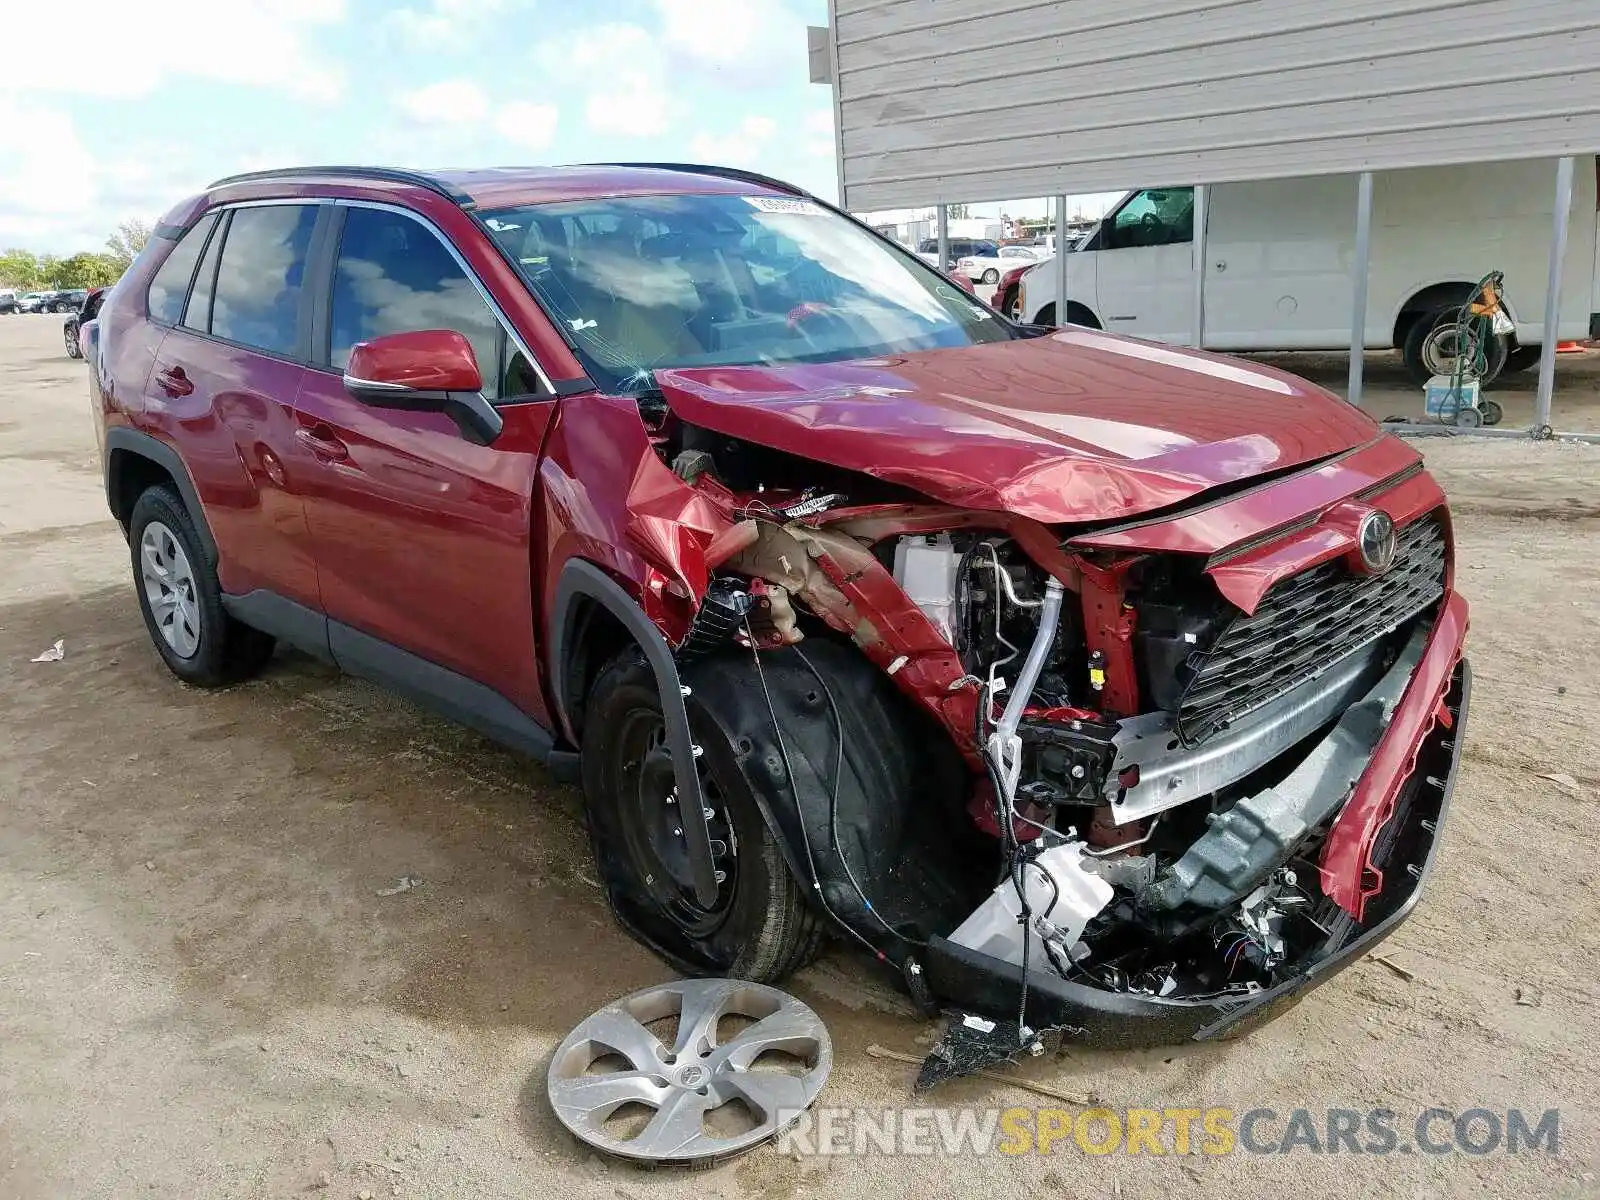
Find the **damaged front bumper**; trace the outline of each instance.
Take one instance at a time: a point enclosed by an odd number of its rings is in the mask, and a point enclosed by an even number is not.
[[[1290,978],[1252,992],[1181,998],[1113,991],[1067,980],[1037,961],[1027,976],[1027,1022],[1033,1029],[1061,1029],[1073,1042],[1107,1048],[1149,1047],[1234,1035],[1267,1020],[1377,946],[1411,913],[1437,854],[1439,832],[1458,772],[1470,686],[1470,668],[1461,655],[1466,613],[1459,596],[1450,593],[1411,682],[1352,799],[1330,836],[1330,849],[1365,851],[1357,866],[1356,903],[1341,906],[1361,914],[1361,920],[1342,911],[1322,944],[1301,960]],[[1019,965],[934,936],[922,961],[932,992],[948,1005],[983,1014],[1015,1014],[1024,973]],[[1337,899],[1351,892],[1349,862],[1332,878],[1324,859],[1325,892]]]

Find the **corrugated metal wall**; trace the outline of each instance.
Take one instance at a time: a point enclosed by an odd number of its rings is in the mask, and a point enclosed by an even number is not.
[[[841,192],[846,208],[868,210],[935,202],[968,201],[1543,156],[1600,151],[1600,0],[832,0],[833,67],[839,119]]]

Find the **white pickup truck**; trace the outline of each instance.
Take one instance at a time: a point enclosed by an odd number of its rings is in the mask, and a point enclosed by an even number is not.
[[[1556,167],[1552,159],[1525,162],[1384,172],[1376,174],[1365,344],[1370,349],[1398,348],[1417,381],[1449,371],[1455,312],[1479,279],[1495,269],[1505,272],[1504,301],[1516,330],[1499,344],[1488,374],[1528,368],[1538,360],[1543,334]],[[1216,185],[1209,189],[1203,347],[1225,351],[1342,349],[1350,345],[1357,176],[1350,175]],[[1079,250],[1068,255],[1066,321],[1182,345],[1192,342],[1195,291],[1192,187],[1142,189],[1123,197]],[[1578,158],[1563,278],[1559,337],[1563,340],[1600,336],[1596,217],[1596,163],[1593,155]],[[1053,262],[1027,272],[1021,280],[1015,313],[1030,323],[1056,324],[1057,269]]]

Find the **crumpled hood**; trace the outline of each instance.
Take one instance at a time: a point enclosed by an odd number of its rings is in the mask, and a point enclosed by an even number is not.
[[[1077,328],[1034,339],[824,364],[690,368],[658,371],[655,378],[679,418],[711,430],[866,474],[956,506],[1009,512],[1048,523],[1117,519],[1183,502],[1209,489],[1336,454],[1374,439],[1379,430],[1368,417],[1328,392],[1283,372],[1241,361]]]

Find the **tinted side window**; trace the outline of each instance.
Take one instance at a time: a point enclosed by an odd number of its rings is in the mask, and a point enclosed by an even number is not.
[[[224,216],[219,222],[217,231],[211,239],[201,260],[183,315],[182,324],[186,327],[201,332],[209,332],[213,289],[216,277],[217,262],[225,236],[225,223],[228,217]]]
[[[347,209],[334,276],[330,314],[331,339],[330,360],[334,367],[343,368],[355,343],[390,333],[447,328],[461,333],[471,341],[483,380],[485,396],[493,401],[501,395],[499,368],[500,326],[470,278],[434,233],[412,218],[387,210],[353,207]]]
[[[191,278],[207,237],[216,219],[213,213],[205,217],[186,233],[168,255],[154,276],[148,294],[148,310],[152,319],[168,324],[176,323],[183,309]]]
[[[1116,215],[1110,241],[1113,248],[1143,247],[1193,242],[1193,188],[1163,188],[1143,190],[1129,200]]]
[[[317,214],[316,205],[275,205],[234,210],[224,242],[212,305],[211,332],[217,336],[275,353],[295,355],[299,346],[299,309],[308,249]]]

